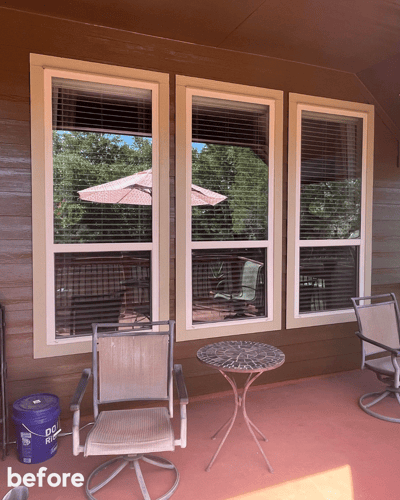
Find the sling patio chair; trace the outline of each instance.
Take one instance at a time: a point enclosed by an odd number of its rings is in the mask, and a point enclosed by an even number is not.
[[[175,481],[172,487],[157,500],[169,499],[178,486],[179,473],[174,464],[167,459],[151,455],[158,452],[174,451],[175,446],[186,447],[186,407],[188,399],[181,366],[173,364],[174,321],[160,321],[147,323],[115,324],[93,324],[93,357],[92,370],[85,368],[70,407],[73,412],[73,455],[84,452],[84,456],[111,455],[115,456],[98,467],[88,477],[85,487],[87,499],[95,499],[94,494],[112,480],[129,464],[135,471],[142,495],[145,500],[150,500],[150,496],[144,480],[140,465],[142,461],[174,472]],[[89,380],[93,375],[93,395],[94,425],[88,434],[84,445],[80,445],[80,405]],[[180,438],[175,439],[171,423],[173,415],[173,377],[175,373],[180,404]],[[126,402],[148,402],[144,407],[132,409],[106,409],[99,412],[99,405]],[[112,471],[107,478],[93,486],[92,481],[97,474],[109,467]]]
[[[370,409],[387,397],[393,397],[400,405],[400,370],[398,362],[400,354],[399,310],[395,294],[389,294],[352,298],[353,303],[358,323],[359,331],[355,333],[362,340],[362,366],[371,370],[377,375],[378,379],[386,384],[386,390],[364,394],[359,400],[360,407],[368,414],[386,421],[400,423],[400,418],[391,417]],[[386,353],[384,357],[370,357],[378,353]],[[373,400],[365,403],[365,399],[372,399]]]

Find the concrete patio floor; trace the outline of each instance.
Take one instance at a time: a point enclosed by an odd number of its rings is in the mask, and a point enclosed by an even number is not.
[[[180,484],[172,499],[177,500],[340,500],[398,500],[400,496],[398,482],[400,467],[400,424],[386,422],[367,415],[357,406],[360,394],[380,389],[382,385],[371,372],[357,370],[333,375],[290,382],[256,387],[248,393],[247,408],[249,416],[267,436],[268,442],[260,442],[274,470],[271,475],[268,470],[240,415],[210,472],[205,472],[205,468],[218,445],[219,439],[214,441],[209,438],[231,414],[233,409],[232,393],[228,392],[211,397],[191,398],[188,408],[188,445],[186,449],[177,448],[175,452],[160,454],[174,462],[181,474]],[[59,450],[53,458],[41,464],[27,465],[19,463],[14,445],[6,460],[0,463],[0,499],[10,489],[7,485],[7,467],[22,476],[29,472],[36,474],[40,467],[47,467],[47,473],[82,473],[86,479],[92,469],[105,460],[101,458],[73,457],[70,435],[59,438]],[[127,468],[112,483],[96,494],[97,499],[133,500],[141,498],[133,473]],[[74,500],[85,499],[84,489],[75,487],[68,483],[67,487],[34,486],[30,488],[29,500]],[[151,494],[156,498],[173,483],[170,471],[155,472],[143,470]],[[394,399],[384,403],[389,412],[400,414],[400,408]],[[64,421],[63,432],[70,430],[70,421]]]

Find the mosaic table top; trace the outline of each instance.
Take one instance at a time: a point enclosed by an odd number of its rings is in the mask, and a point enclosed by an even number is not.
[[[285,362],[285,354],[279,349],[273,346],[267,344],[249,341],[223,341],[207,345],[199,349],[197,353],[197,357],[200,361],[223,371],[242,372],[264,371],[271,370],[280,366]]]

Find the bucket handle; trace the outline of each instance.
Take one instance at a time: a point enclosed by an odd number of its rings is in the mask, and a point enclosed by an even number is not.
[[[49,436],[47,436],[38,434],[32,431],[23,423],[22,424],[22,425],[26,430],[32,434],[33,434],[40,437],[44,437],[45,438]],[[60,427],[60,429],[56,431],[53,435],[53,438],[57,436],[61,431],[62,430]]]

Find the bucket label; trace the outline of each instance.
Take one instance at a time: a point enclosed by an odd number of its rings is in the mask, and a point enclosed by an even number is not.
[[[41,403],[41,400],[38,399],[38,400],[31,401],[34,403],[32,404],[37,404]]]
[[[45,444],[49,444],[53,442],[57,437],[58,436],[54,434],[57,432],[58,425],[56,424],[51,427],[46,429],[45,432]]]
[[[32,451],[32,443],[31,434],[29,433],[25,433],[21,432],[21,444],[22,446],[21,451],[23,458],[23,462],[26,463],[31,463],[33,454]],[[26,436],[28,435],[29,437]]]

